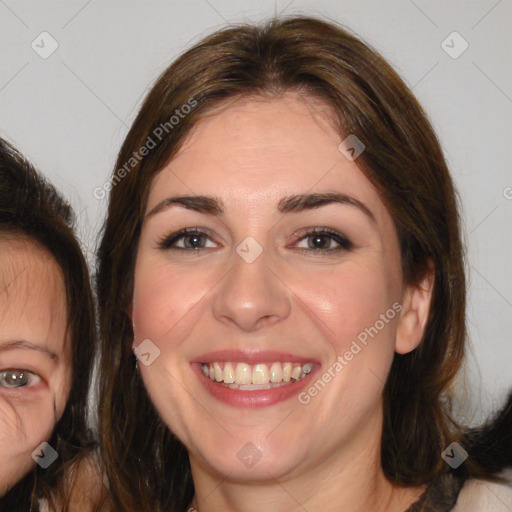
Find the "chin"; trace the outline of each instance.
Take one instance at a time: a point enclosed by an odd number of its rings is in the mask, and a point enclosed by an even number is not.
[[[271,442],[264,439],[261,443],[248,441],[248,437],[244,439],[230,439],[222,444],[217,443],[212,447],[201,447],[197,445],[194,451],[189,450],[191,463],[196,462],[202,466],[208,468],[208,472],[213,473],[222,478],[229,476],[229,481],[258,483],[282,478],[294,471],[301,462],[307,452],[304,448],[296,443],[286,446],[281,438]],[[294,453],[293,447],[300,449],[300,453]]]

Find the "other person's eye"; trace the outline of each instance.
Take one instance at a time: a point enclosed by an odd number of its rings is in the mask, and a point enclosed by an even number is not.
[[[5,388],[12,389],[24,387],[31,387],[37,385],[41,381],[41,377],[34,373],[27,370],[15,369],[10,369],[8,370],[0,370],[0,388]]]

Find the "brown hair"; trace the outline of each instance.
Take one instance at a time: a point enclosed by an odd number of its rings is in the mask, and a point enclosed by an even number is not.
[[[73,478],[74,471],[95,446],[87,426],[87,399],[96,344],[96,332],[94,306],[87,264],[73,230],[74,217],[71,207],[49,183],[5,140],[0,139],[0,234],[32,240],[49,253],[57,262],[63,273],[66,291],[68,336],[71,343],[72,379],[67,405],[48,442],[58,452],[58,458],[46,469],[37,466],[7,492],[0,500],[0,510],[36,512],[39,508],[39,499],[45,499],[52,510],[60,512],[68,510],[67,501],[70,494],[69,480]]]
[[[466,295],[465,258],[461,241],[458,198],[439,143],[422,107],[398,75],[380,55],[348,31],[330,23],[305,16],[271,21],[262,26],[240,25],[216,32],[189,49],[165,70],[149,92],[121,148],[112,179],[108,214],[100,246],[97,282],[102,343],[100,415],[100,439],[115,510],[183,511],[192,499],[194,491],[186,449],[159,419],[136,372],[131,346],[133,334],[129,308],[132,297],[134,262],[151,180],[176,153],[199,120],[226,101],[253,95],[276,97],[289,90],[322,100],[332,108],[341,140],[352,133],[367,147],[356,162],[377,190],[393,218],[401,246],[403,278],[406,284],[419,284],[426,275],[429,259],[435,267],[435,281],[430,313],[421,345],[411,353],[395,356],[384,392],[384,419],[382,437],[382,467],[389,480],[409,486],[428,483],[448,470],[440,452],[462,433],[451,413],[451,384],[463,360],[466,335],[465,315]],[[175,124],[168,121],[187,104],[195,106]],[[130,160],[149,140],[157,144],[141,158]],[[480,472],[470,459],[465,464],[476,476]],[[162,126],[167,126],[165,137],[154,137],[162,132]]]

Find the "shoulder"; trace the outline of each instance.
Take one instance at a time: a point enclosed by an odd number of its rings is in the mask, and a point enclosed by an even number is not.
[[[478,479],[473,479],[467,480],[460,492],[455,506],[451,512],[510,512],[512,509],[512,469],[509,469],[499,474],[508,481],[505,483],[496,483]]]

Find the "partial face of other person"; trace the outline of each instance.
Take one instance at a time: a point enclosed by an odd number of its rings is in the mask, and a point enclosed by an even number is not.
[[[0,468],[0,496],[4,493],[26,474],[35,463],[31,453],[44,441],[48,440],[65,407],[70,385],[71,369],[66,340],[66,293],[63,275],[59,266],[49,254],[33,242],[26,239],[2,236],[0,240],[0,450],[2,457]]]
[[[229,476],[230,480],[259,482],[282,479],[337,465],[339,469],[363,457],[379,457],[383,387],[395,353],[411,352],[421,340],[428,313],[429,295],[423,289],[403,286],[399,243],[392,219],[374,187],[359,168],[338,149],[342,140],[329,121],[330,110],[323,104],[290,92],[278,99],[247,98],[229,105],[198,123],[178,154],[152,181],[135,266],[133,318],[136,348],[146,339],[139,369],[149,394],[165,424],[187,445],[194,474],[199,467],[211,474]],[[295,197],[312,194],[339,194],[351,199],[311,207],[315,198],[305,202]],[[192,196],[187,207],[171,200],[178,196]],[[222,214],[207,208],[215,200],[222,205]]]

